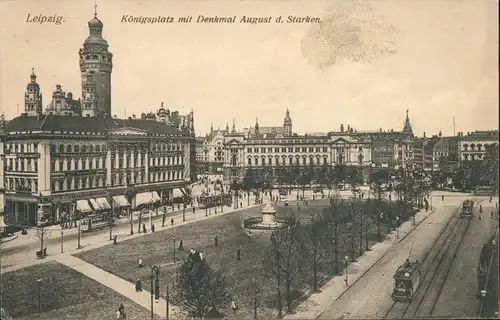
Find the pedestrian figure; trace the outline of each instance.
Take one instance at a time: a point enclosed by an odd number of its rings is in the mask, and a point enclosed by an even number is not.
[[[202,261],[204,260],[204,256],[203,252],[200,252],[199,254],[201,262]]]
[[[166,218],[166,214],[164,213],[162,220],[162,227],[166,226],[165,225]]]
[[[214,242],[215,246],[218,246],[219,239],[217,235],[216,235],[214,239]]]
[[[170,221],[172,226],[174,225],[174,220],[172,217]]]
[[[217,207],[215,207],[215,214],[217,214]]]
[[[142,268],[143,266],[143,261],[142,257],[140,257],[138,263],[139,268]]]
[[[236,253],[238,262],[240,259],[241,261],[241,251],[238,247],[238,249]]]
[[[192,210],[192,212],[195,213],[195,207],[193,205]]]
[[[145,225],[144,222],[142,226],[143,232],[143,233],[147,233],[147,230]]]
[[[183,244],[183,240],[180,240],[178,250],[180,251],[184,250]]]
[[[240,202],[240,207],[242,207],[242,202]]]
[[[441,199],[442,197],[442,201],[444,201],[444,195],[442,195]]]
[[[137,279],[136,282],[135,286],[136,292],[141,292],[142,290],[142,284],[140,279]]]
[[[180,210],[180,204],[177,205],[178,210]]]
[[[483,211],[482,205],[480,205],[480,206],[479,211],[482,215]]]
[[[234,300],[232,300],[231,305],[231,309],[234,311],[238,310],[238,308]]]
[[[495,217],[494,216],[494,210],[492,210],[491,213],[491,218]]]
[[[155,232],[155,227],[154,222],[151,226],[151,232]]]
[[[492,196],[490,196],[489,201],[490,202],[492,202]]]
[[[114,235],[113,240],[113,244],[116,245],[117,243],[117,235]]]

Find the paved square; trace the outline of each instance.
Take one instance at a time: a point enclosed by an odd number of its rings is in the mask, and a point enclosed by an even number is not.
[[[242,227],[242,222],[246,217],[259,215],[262,207],[257,207],[210,219],[183,226],[171,228],[161,232],[151,233],[145,236],[74,255],[128,281],[132,287],[137,279],[141,280],[145,290],[150,290],[150,265],[159,265],[161,269],[161,288],[163,296],[167,284],[175,275],[175,271],[192,248],[202,251],[206,259],[213,265],[223,269],[230,284],[230,291],[240,308],[236,313],[228,307],[223,312],[230,317],[247,318],[253,316],[252,309],[253,298],[251,294],[252,280],[254,273],[260,278],[264,290],[260,295],[262,302],[259,308],[259,314],[264,317],[269,317],[275,313],[275,303],[276,285],[274,277],[263,278],[262,253],[269,243],[270,232],[252,232],[251,237]],[[294,299],[299,298],[310,286],[313,272],[304,272],[296,281],[293,290]],[[307,219],[313,210],[319,211],[328,205],[328,200],[309,201],[309,206],[301,205],[300,218]],[[326,259],[319,267],[319,280],[333,273],[333,264],[331,259]],[[296,205],[290,207],[279,206],[277,217],[288,215],[290,209],[296,210]],[[242,254],[242,261],[236,261],[236,251],[240,247]],[[145,268],[138,268],[138,261],[141,256],[144,260]],[[343,248],[338,255],[340,261],[345,255],[347,249]],[[184,251],[178,251],[179,240],[183,241]],[[219,237],[219,247],[214,245],[215,236]],[[173,264],[174,256],[174,248],[177,264]],[[375,238],[373,232],[369,238]],[[176,240],[174,246],[173,236]],[[341,262],[338,267],[343,267]],[[282,291],[286,292],[283,285]]]

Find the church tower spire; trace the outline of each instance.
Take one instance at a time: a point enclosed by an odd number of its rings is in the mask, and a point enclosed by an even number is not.
[[[103,24],[97,17],[97,4],[94,7],[94,18],[88,22],[89,34],[83,45],[79,52],[79,59],[82,82],[82,116],[87,117],[92,117],[96,116],[103,117],[111,117],[111,91],[112,53],[108,51],[108,42],[102,37]]]
[[[30,81],[27,85],[25,95],[25,112],[29,116],[38,116],[42,114],[42,94],[40,93],[40,89],[39,85],[36,81],[37,77],[32,67],[32,73],[30,76]]]
[[[406,113],[406,117],[403,130],[403,134],[413,135],[413,132],[411,123],[409,117],[409,111],[407,108]]]
[[[236,133],[235,120],[233,117],[232,130],[231,132],[233,133]]]

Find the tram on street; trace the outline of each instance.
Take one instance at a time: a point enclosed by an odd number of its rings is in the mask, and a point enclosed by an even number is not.
[[[462,208],[460,214],[460,218],[465,218],[472,219],[474,211],[474,201],[472,200],[465,200],[464,202],[463,200]]]
[[[420,268],[421,266],[418,260],[414,261],[411,261],[407,258],[404,264],[400,265],[397,270],[393,277],[393,292],[391,296],[394,301],[411,301],[415,295],[419,288],[421,283],[421,272]]]
[[[199,197],[199,208],[202,208],[200,209],[215,207],[223,205],[226,206],[231,206],[233,202],[233,197],[231,193],[223,193],[225,194],[221,194],[209,196],[203,196]]]

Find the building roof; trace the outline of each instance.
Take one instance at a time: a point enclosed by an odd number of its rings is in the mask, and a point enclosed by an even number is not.
[[[434,148],[435,151],[440,150],[446,150],[448,147],[448,140],[444,138],[436,142],[436,143],[433,148]]]
[[[13,119],[6,124],[4,132],[31,131],[51,131],[74,132],[85,132],[104,133],[110,130],[117,129],[121,127],[127,127],[134,128],[146,131],[154,135],[161,135],[184,134],[181,130],[156,121],[148,120],[127,119],[127,120],[107,118],[98,118],[74,116],[54,115],[44,115],[40,117],[23,115]]]

